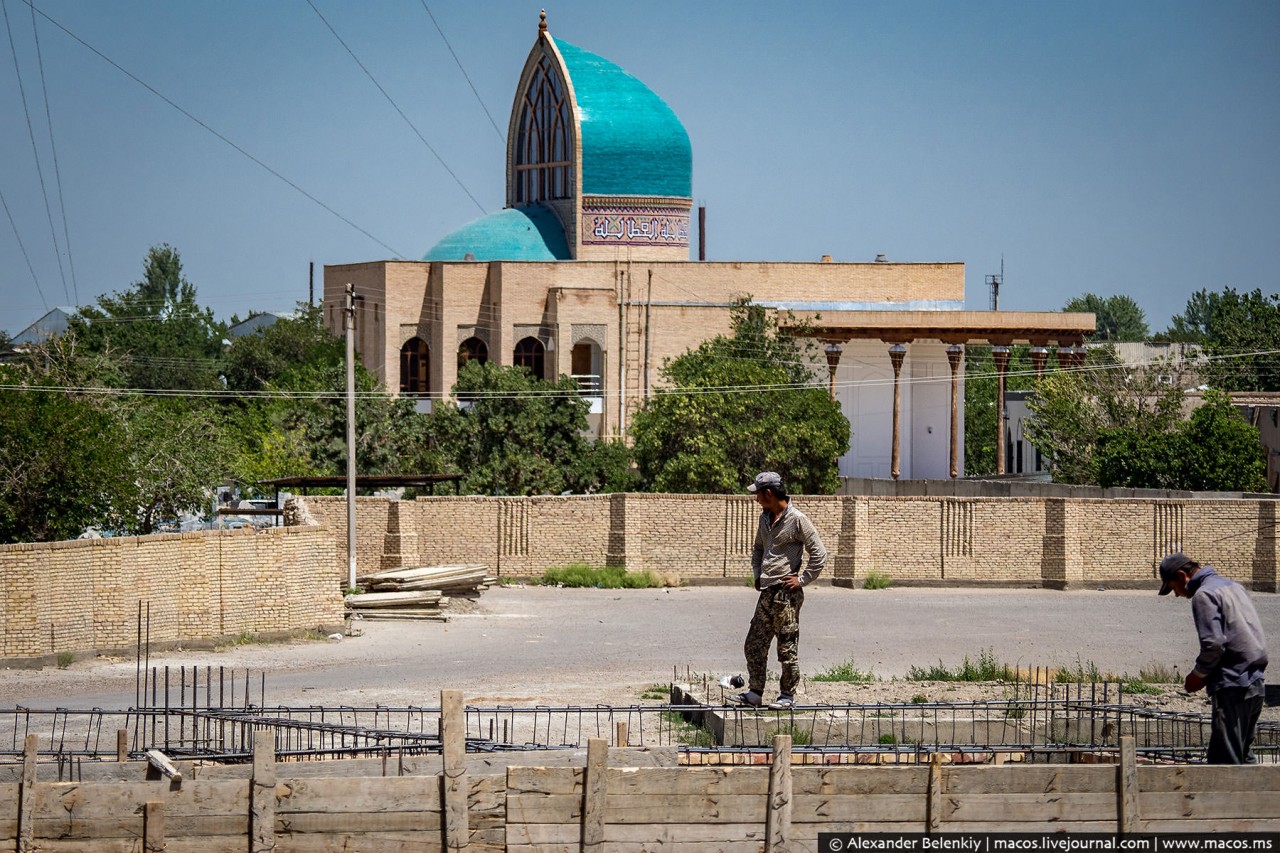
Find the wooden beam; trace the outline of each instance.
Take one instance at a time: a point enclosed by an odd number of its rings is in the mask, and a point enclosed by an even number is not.
[[[765,853],[789,853],[791,848],[792,786],[791,763],[791,735],[776,735],[774,739],[772,761],[770,768],[768,809],[766,823]]]
[[[605,816],[606,810],[608,747],[607,741],[601,738],[590,738],[588,744],[586,771],[583,789],[582,835],[581,851],[602,851],[604,844]]]
[[[144,805],[144,826],[143,853],[162,853],[166,850],[164,820],[164,805],[162,801],[147,801]]]
[[[441,737],[443,745],[443,761],[441,781],[444,818],[444,843],[447,850],[457,850],[466,848],[469,842],[468,803],[468,783],[466,769],[465,734],[465,715],[462,692],[458,690],[441,690]]]
[[[615,747],[623,748],[628,745],[628,725],[626,720],[619,720],[616,724],[616,728]]]
[[[180,785],[183,779],[183,775],[161,750],[152,749],[145,752],[148,763],[164,776]]]
[[[38,735],[33,733],[25,736],[23,765],[19,796],[18,833],[17,853],[33,853],[37,849],[34,840],[34,829],[33,812],[37,771]]]
[[[117,739],[116,743],[117,753],[116,762],[128,762],[128,733],[127,728],[122,728],[117,730]]]
[[[927,791],[927,832],[932,834],[939,832],[941,828],[943,807],[942,776],[941,754],[935,751],[930,758]]]
[[[1137,775],[1136,750],[1134,737],[1130,735],[1120,737],[1120,762],[1117,769],[1118,833],[1131,834],[1139,831],[1139,785]]]
[[[275,733],[274,728],[258,727],[253,730],[253,771],[250,783],[250,853],[272,853],[275,849],[276,800]]]

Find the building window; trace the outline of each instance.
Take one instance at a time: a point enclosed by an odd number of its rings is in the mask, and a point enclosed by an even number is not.
[[[400,349],[400,393],[408,395],[426,395],[428,391],[429,351],[427,343],[419,337],[414,337],[405,343]]]
[[[473,336],[463,341],[458,350],[458,368],[460,369],[470,361],[474,360],[483,365],[488,361],[487,345],[479,338]]]
[[[515,183],[515,204],[530,204],[546,200],[572,198],[574,190],[572,152],[569,135],[570,121],[566,88],[550,57],[543,55],[523,96],[514,155]]]
[[[584,340],[572,346],[571,355],[571,376],[578,384],[585,396],[597,397],[602,395],[601,351],[599,345],[590,340]]]
[[[537,379],[545,378],[544,368],[545,356],[545,348],[541,341],[535,337],[530,336],[522,339],[516,344],[513,355],[513,362],[515,366],[524,368],[529,375]]]

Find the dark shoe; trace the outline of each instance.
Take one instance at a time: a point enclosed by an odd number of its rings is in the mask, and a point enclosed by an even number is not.
[[[733,695],[729,697],[729,703],[753,707],[761,707],[763,703],[761,695],[755,691],[749,690],[744,692]]]
[[[793,697],[787,694],[781,694],[774,702],[770,703],[769,708],[779,710],[789,710],[794,708],[795,703]]]

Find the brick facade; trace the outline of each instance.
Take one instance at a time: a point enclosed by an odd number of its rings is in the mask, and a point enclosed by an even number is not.
[[[150,606],[150,636],[152,644],[171,645],[251,634],[278,634],[341,625],[344,613],[340,587],[331,581],[335,575],[332,539],[327,529],[298,526],[262,530],[243,529],[0,546],[0,660],[47,658],[66,652],[131,651],[136,648],[138,605]]]
[[[1274,502],[1251,500],[1204,500],[799,496],[795,503],[814,521],[830,553],[824,577],[841,585],[859,585],[873,571],[900,583],[1032,585],[1053,588],[1151,585],[1159,558],[1178,547],[1256,590],[1277,592],[1277,510]],[[557,497],[423,497],[409,503],[359,498],[358,575],[396,566],[469,562],[488,564],[498,576],[527,577],[572,562],[673,574],[687,581],[747,579],[758,510],[749,496],[617,494]],[[337,531],[346,529],[343,497],[305,498],[306,508]],[[340,562],[345,566],[345,536],[337,535]],[[397,550],[376,547],[390,541]]]

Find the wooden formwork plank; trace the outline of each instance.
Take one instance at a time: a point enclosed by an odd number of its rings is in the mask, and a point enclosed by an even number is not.
[[[795,823],[794,840],[798,842],[816,841],[819,832],[896,833],[920,833],[924,831],[925,825],[924,820],[908,822],[888,820],[884,821],[844,821]]]
[[[635,849],[632,845],[644,845],[646,850],[669,849],[762,850],[764,843],[764,824],[680,824],[670,823],[657,825],[630,825],[608,824],[605,830],[605,843],[610,851],[622,849]],[[580,841],[579,828],[572,825],[532,824],[517,826],[507,834],[508,850],[579,850]]]
[[[1140,820],[1140,828],[1142,832],[1163,833],[1210,833],[1233,832],[1280,832],[1280,817],[1260,817],[1248,819],[1177,820]]]
[[[17,815],[17,853],[32,853],[34,849],[34,808],[36,793],[38,734],[27,734],[24,744],[24,754]]]
[[[141,805],[136,813],[122,813],[117,816],[88,819],[60,819],[47,818],[35,820],[33,826],[38,846],[49,839],[78,839],[143,838],[145,832],[144,815]],[[247,813],[239,816],[177,816],[165,814],[165,833],[169,839],[192,836],[222,836],[246,838],[249,828]]]
[[[0,786],[0,841],[11,842],[4,845],[5,849],[15,849],[18,832],[18,812],[20,800],[20,782],[2,782]]]
[[[442,853],[445,849],[440,832],[426,833],[388,831],[376,833],[340,832],[321,834],[282,835],[277,837],[277,853],[375,853],[404,853],[409,850],[415,853]],[[236,853],[245,853],[243,847]]]
[[[80,783],[37,783],[34,793],[33,817],[38,820],[85,820],[111,818],[136,814],[140,821],[143,804],[149,801],[163,801],[169,821],[182,817],[205,816],[246,816],[249,808],[249,791],[246,782],[228,781],[205,782],[189,781],[176,788],[166,779],[152,782]]]
[[[166,849],[164,813],[163,802],[159,801],[151,801],[144,804],[144,818],[143,853],[163,853]]]
[[[767,766],[733,766],[729,767],[649,768],[613,768],[608,771],[609,791],[616,793],[695,795],[753,794],[763,796],[768,792],[769,774]],[[883,768],[852,766],[830,767],[792,766],[792,790],[795,795],[842,794],[913,794],[922,796],[927,782],[927,768]],[[512,768],[515,782],[523,792],[572,793],[578,783],[562,776],[551,778],[541,772],[529,775],[522,772],[533,768]],[[547,768],[562,773],[568,768]]]
[[[792,818],[794,822],[820,822],[830,820],[877,821],[885,820],[900,821],[920,821],[922,826],[927,819],[927,801],[923,791],[912,794],[864,795],[857,794],[807,795],[796,796]]]
[[[793,767],[793,790],[797,795],[806,794],[915,794],[923,797],[927,785],[929,769],[925,767],[872,767],[856,765],[844,765],[824,767]],[[756,768],[740,768],[747,771]]]
[[[439,834],[443,825],[441,811],[399,811],[375,813],[342,811],[344,812],[313,812],[278,815],[277,833],[293,835],[336,833],[376,833],[384,831],[403,832],[419,832]]]
[[[466,847],[469,839],[468,816],[468,798],[469,784],[466,771],[465,720],[462,690],[441,690],[441,730],[443,766],[440,782],[442,792],[444,823],[444,843],[448,849],[460,849]]]
[[[1004,765],[1000,766],[969,766],[944,768],[944,789],[947,794],[1028,793],[1043,792],[1078,793],[1116,792],[1116,765],[1056,766],[1018,766]]]
[[[369,779],[327,778],[291,779],[278,781],[275,788],[278,816],[310,812],[357,813],[439,811],[442,804],[439,780],[434,777],[407,776],[403,777],[377,777]]]
[[[507,787],[509,792],[520,794],[580,794],[585,780],[585,767],[508,767],[507,772]]]
[[[1117,782],[1118,792],[1118,829],[1120,833],[1132,834],[1138,832],[1138,822],[1140,818],[1139,787],[1137,772],[1135,739],[1131,736],[1125,736],[1120,739],[1120,759]]]
[[[81,839],[68,839],[48,838],[39,840],[39,853],[140,853],[139,837],[129,838],[114,838],[95,840],[88,843]],[[245,837],[242,833],[238,838],[230,836],[212,837],[169,838],[166,844],[165,853],[245,853],[246,847]]]
[[[604,739],[594,738],[588,740],[587,760],[583,796],[582,851],[599,851],[603,845],[607,805],[607,778],[608,744]]]
[[[1143,793],[1162,792],[1203,791],[1207,792],[1242,791],[1269,791],[1280,795],[1280,765],[1223,766],[1219,765],[1189,765],[1183,766],[1149,767],[1142,766],[1138,768],[1139,787]]]
[[[769,786],[765,849],[771,852],[790,853],[793,792],[791,770],[791,752],[792,740],[789,735],[776,735],[774,739],[772,761],[769,770]]]
[[[250,781],[250,802],[249,806],[250,830],[249,848],[252,853],[272,853],[275,849],[276,805],[275,788],[277,780],[275,766],[275,728],[258,727],[253,730],[253,742],[252,777]]]
[[[943,831],[983,833],[1024,833],[1028,832],[1047,833],[1084,832],[1113,834],[1116,828],[1114,814],[1108,821],[1055,821],[1047,820],[1020,822],[1003,821],[994,818],[987,821],[966,822],[961,826],[945,826]]]
[[[947,822],[988,821],[997,820],[1007,824],[1023,822],[1086,821],[1110,820],[1114,829],[1117,816],[1117,802],[1115,793],[1086,794],[1082,793],[1000,794],[958,795],[949,793],[944,796],[942,819]]]
[[[1139,795],[1139,808],[1142,818],[1147,821],[1170,820],[1194,820],[1270,818],[1280,813],[1280,795],[1275,791],[1219,791],[1215,792],[1144,792]]]

